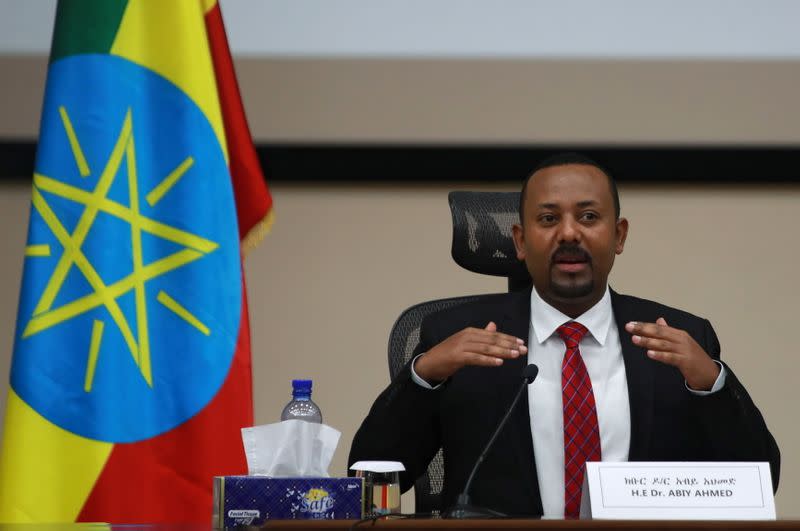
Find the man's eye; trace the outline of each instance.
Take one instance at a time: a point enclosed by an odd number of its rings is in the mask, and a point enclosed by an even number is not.
[[[546,224],[551,224],[555,222],[556,221],[556,217],[554,215],[550,214],[543,214],[545,215],[541,215],[539,219],[541,223]]]
[[[598,215],[596,213],[592,212],[586,212],[582,215],[582,219],[589,221],[593,221],[598,219]]]

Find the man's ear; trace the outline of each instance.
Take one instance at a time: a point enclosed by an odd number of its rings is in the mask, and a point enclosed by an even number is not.
[[[615,251],[617,255],[622,254],[628,233],[629,227],[628,220],[625,218],[619,218],[616,223],[616,244]]]
[[[519,224],[515,223],[512,227],[512,234],[516,251],[516,255],[518,260],[524,260],[526,255],[524,243],[524,232],[523,227]]]

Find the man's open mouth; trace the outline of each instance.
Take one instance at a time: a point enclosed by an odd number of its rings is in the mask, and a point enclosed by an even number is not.
[[[581,271],[589,267],[591,260],[588,254],[584,250],[568,251],[561,250],[556,252],[553,258],[554,266],[560,271],[573,273]]]

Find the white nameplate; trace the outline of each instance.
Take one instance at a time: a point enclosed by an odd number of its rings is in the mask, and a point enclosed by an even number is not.
[[[702,520],[774,520],[776,516],[769,463],[759,462],[591,462],[587,464],[580,517],[597,519]]]

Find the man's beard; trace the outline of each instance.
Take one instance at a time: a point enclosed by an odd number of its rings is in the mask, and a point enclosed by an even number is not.
[[[587,282],[579,283],[572,283],[564,284],[557,282],[551,282],[551,291],[557,296],[563,299],[572,299],[585,297],[591,294],[594,288],[594,280],[590,278]]]
[[[592,293],[594,286],[594,280],[591,276],[583,282],[576,278],[578,274],[567,274],[566,282],[560,282],[553,278],[554,271],[551,269],[551,289],[554,294],[560,298],[565,299],[573,299],[585,297]],[[592,264],[592,258],[590,254],[576,243],[562,243],[553,254],[551,258],[551,268],[557,268],[557,262],[561,259],[568,257],[576,258],[586,263],[591,270]]]

